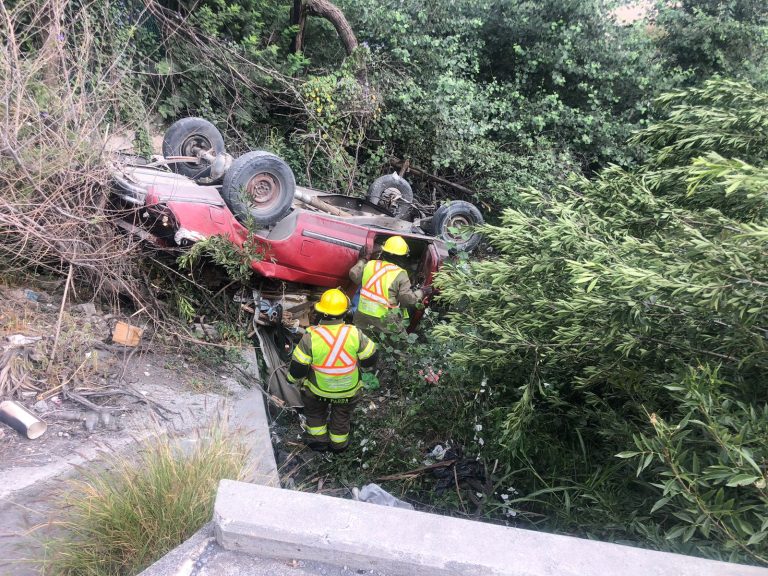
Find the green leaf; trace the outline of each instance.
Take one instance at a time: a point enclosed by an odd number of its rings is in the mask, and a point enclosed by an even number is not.
[[[725,486],[731,487],[744,486],[755,483],[761,477],[757,476],[748,474],[739,474],[732,476]]]
[[[667,504],[671,499],[670,497],[665,497],[660,499],[655,503],[651,509],[650,513],[652,514]]]
[[[682,526],[678,526],[674,528],[666,534],[665,539],[668,540],[672,540],[680,536],[688,527],[684,525]]]
[[[631,458],[641,454],[641,452],[633,451],[625,451],[619,453],[615,455],[615,457],[625,459]]]

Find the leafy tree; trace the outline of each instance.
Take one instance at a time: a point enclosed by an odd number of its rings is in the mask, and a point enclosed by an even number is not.
[[[574,169],[591,170],[609,160],[625,164],[631,161],[635,153],[625,145],[631,130],[646,116],[653,91],[673,86],[674,75],[662,75],[653,44],[642,28],[621,27],[610,18],[609,3],[597,0],[527,2],[518,0],[476,0],[458,3],[440,0],[427,6],[419,2],[375,2],[367,1],[343,3],[361,39],[367,42],[378,65],[373,69],[385,100],[382,118],[370,128],[371,139],[382,141],[387,150],[479,190],[479,199],[497,205],[515,205],[518,187],[547,185],[561,180]]]
[[[609,13],[613,3],[602,0],[581,0],[577,2],[497,0],[492,3],[483,24],[481,77],[487,81],[496,81],[504,88],[501,96],[516,103],[510,113],[524,127],[528,137],[539,138],[543,136],[571,148],[586,170],[610,161],[626,164],[632,156],[632,150],[625,145],[630,132],[645,116],[653,94],[674,85],[674,76],[664,77],[650,39],[641,27],[619,26]],[[521,134],[507,134],[520,139]]]
[[[497,258],[451,265],[441,274],[442,300],[455,306],[448,323],[436,328],[436,335],[453,346],[453,361],[485,373],[490,385],[500,390],[496,405],[480,416],[487,433],[501,439],[497,448],[489,447],[487,457],[505,461],[511,478],[527,493],[516,502],[526,510],[550,515],[549,529],[577,530],[607,538],[630,539],[656,547],[751,562],[768,563],[768,500],[765,471],[768,460],[768,398],[762,376],[768,367],[767,332],[768,265],[766,209],[768,120],[763,112],[767,95],[746,85],[715,79],[697,89],[665,95],[657,101],[669,117],[639,134],[636,140],[655,148],[647,163],[632,172],[611,166],[591,182],[580,177],[549,192],[526,191],[522,208],[505,210],[501,226],[483,227]],[[635,459],[637,479],[632,481],[624,459]]]
[[[657,2],[655,21],[657,44],[671,65],[679,67],[690,73],[690,83],[695,84],[716,74],[745,78],[754,82],[765,83],[765,63],[768,56],[768,5],[762,0],[684,0],[677,2],[661,1]]]

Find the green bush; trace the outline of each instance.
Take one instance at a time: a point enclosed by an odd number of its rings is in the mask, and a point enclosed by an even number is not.
[[[440,275],[441,300],[455,306],[449,322],[436,328],[435,335],[456,347],[451,360],[487,376],[491,386],[502,391],[488,411],[477,415],[488,435],[500,441],[485,448],[486,456],[499,459],[522,495],[513,502],[525,513],[547,515],[546,528],[739,561],[767,563],[768,501],[765,473],[768,456],[765,419],[768,398],[762,376],[768,368],[768,331],[765,190],[768,185],[764,141],[768,133],[768,121],[762,112],[766,95],[740,84],[714,79],[699,89],[667,95],[658,102],[669,118],[639,134],[637,139],[654,148],[647,163],[632,173],[612,166],[592,182],[576,177],[570,184],[544,192],[527,191],[520,209],[504,211],[501,225],[482,228],[496,255],[491,259],[450,264]]]

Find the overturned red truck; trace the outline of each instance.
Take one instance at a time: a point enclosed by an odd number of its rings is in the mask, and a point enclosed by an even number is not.
[[[234,159],[226,153],[222,134],[207,120],[192,117],[178,121],[164,134],[163,154],[148,161],[114,161],[113,168],[114,189],[119,202],[138,208],[123,226],[160,247],[184,247],[213,236],[223,236],[239,247],[257,241],[260,255],[250,263],[260,279],[253,295],[258,311],[254,322],[262,325],[289,321],[299,326],[309,321],[306,312],[326,287],[340,287],[352,298],[357,287],[351,284],[347,274],[364,246],[371,252],[393,234],[403,236],[410,246],[410,275],[415,286],[427,286],[451,249],[472,250],[481,238],[467,227],[484,221],[477,208],[466,202],[451,202],[430,213],[414,201],[409,183],[395,173],[378,178],[369,188],[365,198],[324,193],[296,185],[292,170],[281,158],[265,151],[252,151]],[[411,330],[422,316],[419,310],[411,315]]]

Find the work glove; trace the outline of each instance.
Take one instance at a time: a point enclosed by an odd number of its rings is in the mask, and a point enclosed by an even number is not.
[[[430,286],[424,286],[420,288],[424,298],[431,296],[434,292],[435,291],[433,287],[434,286],[428,285]]]
[[[367,246],[363,245],[360,249],[359,254],[359,258],[362,259],[366,260],[370,259],[370,252]]]

